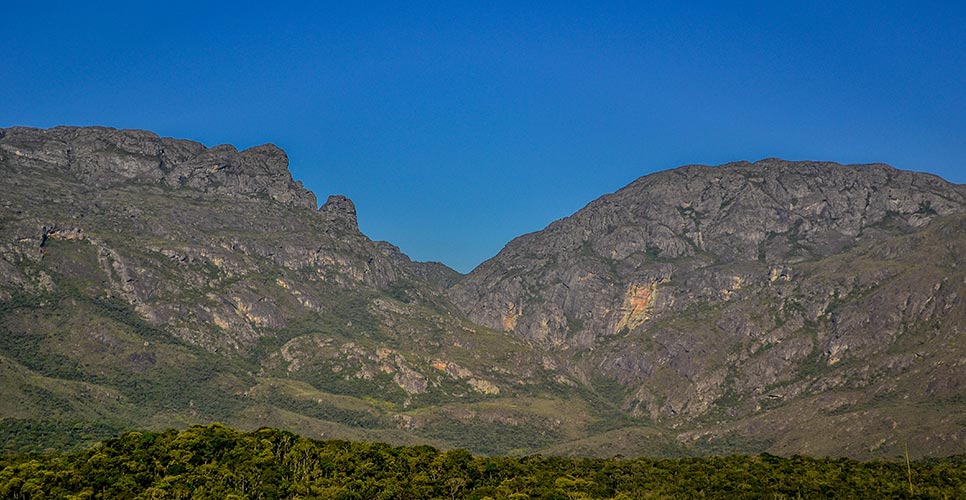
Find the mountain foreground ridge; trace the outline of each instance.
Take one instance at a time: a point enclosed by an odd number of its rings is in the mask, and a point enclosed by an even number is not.
[[[770,159],[711,167],[693,165],[648,175],[535,233],[519,237],[466,276],[437,263],[414,262],[389,242],[373,242],[359,231],[353,202],[335,194],[318,208],[315,196],[290,176],[286,153],[271,144],[243,150],[159,137],[153,133],[97,127],[16,128],[0,129],[0,418],[0,434],[6,449],[71,448],[133,428],[164,429],[217,420],[244,429],[275,426],[314,436],[468,448],[474,452],[668,456],[736,452],[873,457],[897,457],[906,445],[914,456],[950,455],[966,450],[966,341],[962,338],[966,317],[966,189],[933,176],[888,167]]]

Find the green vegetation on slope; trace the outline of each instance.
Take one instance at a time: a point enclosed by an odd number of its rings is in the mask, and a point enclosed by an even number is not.
[[[217,421],[248,430],[268,425],[326,438],[388,441],[395,444],[430,444],[446,448],[462,447],[477,453],[523,455],[583,435],[585,425],[597,420],[593,410],[575,398],[550,407],[529,404],[543,399],[516,396],[511,386],[500,397],[477,392],[466,382],[436,368],[428,368],[428,391],[408,396],[396,383],[393,375],[373,367],[367,378],[344,373],[354,368],[352,356],[369,363],[380,363],[379,357],[362,358],[366,351],[375,353],[381,345],[360,335],[351,339],[358,350],[340,352],[349,342],[349,334],[314,332],[325,327],[325,321],[306,319],[306,325],[295,323],[276,337],[265,337],[264,344],[290,342],[287,352],[306,360],[296,372],[280,355],[266,356],[260,367],[256,355],[246,358],[207,352],[148,324],[125,302],[90,294],[51,269],[46,270],[62,286],[43,294],[16,292],[0,304],[0,450],[10,452],[76,451],[130,429],[158,430]],[[487,350],[482,359],[515,355],[515,345],[502,335],[482,332],[462,341],[464,351],[436,352],[454,366],[472,366],[480,361],[471,357]],[[411,356],[414,361],[428,363],[430,358]],[[331,346],[317,342],[340,339]],[[534,393],[548,385],[535,385]],[[557,416],[569,410],[566,420]],[[277,353],[279,346],[265,349]]]
[[[251,433],[240,433],[218,424],[178,432],[148,433],[132,432],[85,451],[49,456],[18,455],[0,459],[0,495],[4,498],[41,499],[52,498],[219,498],[458,499],[729,498],[962,498],[966,493],[966,460],[963,456],[914,462],[909,469],[900,462],[862,462],[846,459],[781,458],[769,455],[674,459],[571,459],[537,456],[517,458],[475,457],[464,450],[440,451],[429,446],[401,447],[361,442],[309,440],[284,431],[265,428]]]
[[[520,238],[465,278],[442,264],[416,263],[388,242],[373,242],[359,231],[353,202],[337,195],[319,209],[313,195],[291,182],[284,153],[270,146],[242,152],[159,138],[149,132],[63,128],[0,130],[0,345],[0,449],[14,452],[77,451],[129,429],[160,430],[219,421],[246,431],[269,426],[320,438],[465,448],[484,455],[673,456],[762,452],[859,458],[944,456],[966,452],[962,326],[965,322],[966,191],[941,180],[880,165],[862,167],[769,160],[711,168],[686,168],[646,177],[539,232]]]

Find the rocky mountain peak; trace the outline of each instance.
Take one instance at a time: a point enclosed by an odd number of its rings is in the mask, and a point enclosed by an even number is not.
[[[716,166],[690,165],[641,177],[617,192],[599,198],[574,215],[551,224],[545,231],[524,236],[508,245],[506,252],[541,250],[528,247],[534,238],[554,240],[552,253],[565,247],[574,251],[589,243],[597,254],[621,261],[637,252],[647,252],[665,258],[681,258],[709,252],[722,260],[761,260],[776,262],[801,260],[834,253],[857,238],[870,236],[892,223],[907,227],[920,227],[933,218],[964,210],[966,198],[960,188],[932,175],[899,170],[884,164],[854,165],[809,161],[795,162],[771,158],[752,163],[743,161]]]
[[[571,216],[552,223],[546,229],[514,239],[497,256],[478,267],[449,292],[452,300],[472,319],[489,327],[513,331],[544,343],[590,346],[601,333],[635,329],[664,308],[677,307],[692,298],[673,296],[667,282],[679,282],[693,275],[696,283],[709,278],[700,273],[720,273],[723,281],[751,279],[722,271],[727,266],[761,267],[761,271],[832,256],[860,244],[923,228],[936,218],[966,211],[966,200],[962,188],[932,175],[898,170],[885,164],[851,165],[823,162],[766,159],[756,162],[736,162],[719,166],[691,165],[643,176],[615,193],[602,196]]]
[[[319,212],[325,220],[336,223],[353,230],[358,230],[357,212],[354,204],[349,198],[343,195],[330,195],[325,203],[319,208]]]
[[[315,198],[290,178],[286,154],[271,143],[241,151],[132,130],[62,127],[0,129],[0,406],[7,449],[17,429],[54,429],[40,445],[81,429],[164,428],[202,420],[254,427],[277,425],[333,439],[373,436],[393,442],[475,447],[487,453],[603,454],[763,452],[895,457],[909,444],[913,455],[962,454],[966,307],[966,189],[935,177],[885,166],[770,160],[713,166],[694,165],[648,175],[537,232],[516,239],[466,277],[439,263],[415,262],[389,242],[373,242],[358,230],[356,208],[350,199],[336,194],[316,211]]]
[[[6,158],[10,169],[53,169],[71,174],[81,182],[93,188],[111,187],[126,183],[160,184],[176,188],[188,188],[220,194],[265,196],[283,203],[315,209],[315,196],[292,178],[288,168],[288,157],[281,149],[271,143],[240,151],[228,144],[208,148],[198,142],[160,137],[152,132],[137,130],[121,130],[103,127],[57,127],[49,129],[14,127],[0,131],[0,157]]]

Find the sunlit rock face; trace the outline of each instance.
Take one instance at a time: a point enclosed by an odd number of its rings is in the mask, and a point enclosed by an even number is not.
[[[286,153],[270,143],[240,151],[229,145],[206,147],[198,142],[160,137],[150,132],[99,127],[16,128],[0,129],[0,186],[5,194],[0,202],[0,227],[4,236],[0,249],[0,298],[8,297],[19,288],[62,292],[67,282],[81,293],[117,299],[133,307],[142,319],[188,343],[215,352],[246,356],[264,339],[276,337],[309,315],[342,327],[333,334],[362,331],[358,317],[378,315],[371,301],[404,280],[412,307],[443,307],[431,303],[439,293],[414,270],[433,269],[440,275],[459,276],[443,265],[414,262],[400,252],[386,252],[385,244],[372,242],[359,231],[354,203],[344,196],[333,195],[319,208],[314,195],[291,178]],[[368,336],[385,327],[377,321],[365,322]],[[358,297],[353,309],[342,303]]]
[[[878,376],[936,369],[962,383],[964,378],[939,368],[948,354],[941,345],[964,349],[960,336],[962,309],[951,305],[963,294],[964,221],[966,190],[932,175],[902,171],[883,164],[850,165],[770,159],[717,166],[688,166],[645,176],[543,230],[517,238],[447,291],[450,298],[471,319],[571,357],[576,378],[606,375],[627,388],[620,404],[630,413],[661,421],[686,421],[717,415],[730,420],[821,392],[870,387],[883,381]],[[925,365],[897,358],[903,343],[931,328],[942,341],[925,342],[935,354]],[[913,378],[892,384],[886,391],[913,391]]]
[[[908,443],[915,454],[963,452],[966,436],[960,417],[966,392],[966,306],[966,189],[929,175],[895,170],[889,166],[775,161],[687,167],[649,175],[534,234],[523,235],[466,277],[439,263],[414,262],[392,243],[370,241],[359,229],[355,204],[345,196],[331,195],[322,205],[289,174],[286,154],[270,144],[245,150],[166,138],[144,131],[60,127],[0,129],[0,388],[0,418],[77,421],[142,428],[215,420],[256,428],[267,423],[328,436],[472,446],[462,429],[471,428],[504,451],[612,454],[617,441],[630,453],[798,452],[893,457]]]
[[[595,338],[637,328],[669,308],[685,307],[694,300],[725,300],[742,288],[762,283],[761,269],[767,269],[766,282],[789,276],[781,268],[840,253],[860,243],[923,227],[936,218],[963,211],[966,200],[963,189],[931,175],[900,171],[883,164],[849,165],[769,159],[754,163],[740,162],[715,167],[687,166],[643,177],[623,189],[595,200],[582,210],[539,231],[513,240],[500,254],[478,267],[450,292],[450,296],[473,320],[544,342],[561,345],[590,345]]]
[[[271,144],[253,147],[240,152],[228,144],[208,148],[197,142],[159,137],[151,132],[136,130],[121,130],[99,127],[58,127],[46,130],[16,127],[5,129],[2,144],[3,154],[11,159],[12,166],[44,168],[71,174],[86,184],[95,187],[108,187],[128,183],[160,184],[172,187],[185,186],[213,193],[243,195],[262,195],[285,203],[314,208],[316,203],[315,196],[292,178],[288,168],[288,157],[280,148]]]

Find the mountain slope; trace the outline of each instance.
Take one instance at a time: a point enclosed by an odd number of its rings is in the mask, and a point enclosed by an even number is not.
[[[960,410],[966,397],[963,332],[966,289],[966,190],[935,177],[885,167],[771,160],[714,167],[690,166],[646,176],[544,230],[515,239],[501,253],[465,277],[439,263],[414,262],[389,242],[373,242],[359,231],[353,201],[334,194],[318,209],[314,196],[291,178],[285,153],[270,144],[240,151],[112,128],[0,129],[0,391],[0,442],[9,450],[77,447],[125,429],[179,427],[216,420],[246,429],[275,425],[307,435],[468,448],[483,453],[674,455],[739,451],[892,457],[907,443],[913,456],[962,453],[966,436]]]
[[[697,272],[700,282],[686,285],[685,294],[716,301],[727,297],[744,264],[760,267],[771,266],[781,276],[781,266],[831,255],[859,242],[893,235],[923,226],[936,217],[963,211],[966,205],[964,190],[930,175],[899,171],[885,165],[843,166],[838,164],[766,160],[752,164],[742,162],[718,167],[689,166],[646,176],[613,194],[599,198],[574,215],[551,224],[545,230],[516,238],[494,258],[477,267],[449,296],[475,321],[550,345],[587,347],[597,338],[635,327],[645,318],[644,308],[657,314],[675,300],[691,300],[681,294],[661,293],[652,298],[649,291],[663,280],[687,279]],[[702,274],[696,270],[724,269],[723,273]],[[534,300],[540,305],[528,307],[524,300]]]
[[[966,277],[960,264],[966,261],[966,197],[962,188],[932,176],[900,171],[884,165],[844,166],[839,164],[766,160],[713,167],[689,166],[647,176],[539,232],[520,237],[449,290],[450,297],[473,321],[509,332],[566,356],[573,377],[590,386],[611,387],[616,404],[624,411],[683,431],[678,438],[703,448],[830,453],[895,453],[901,437],[930,452],[957,451],[964,437],[958,402],[966,395],[962,364]],[[851,442],[832,432],[847,429]]]
[[[239,152],[229,146],[208,148],[193,142],[162,138],[148,132],[64,127],[47,130],[19,128],[0,130],[0,234],[0,373],[3,377],[5,426],[24,428],[55,420],[59,426],[103,424],[109,429],[174,426],[219,420],[249,428],[278,425],[316,435],[444,444],[458,421],[491,429],[498,421],[528,437],[519,447],[534,447],[556,426],[538,411],[477,409],[473,405],[488,401],[546,397],[556,387],[552,376],[535,371],[544,355],[515,338],[468,323],[433,283],[454,280],[458,274],[439,264],[415,263],[388,244],[372,242],[358,230],[354,205],[346,197],[334,196],[316,210],[315,197],[290,178],[285,153],[270,144]]]

